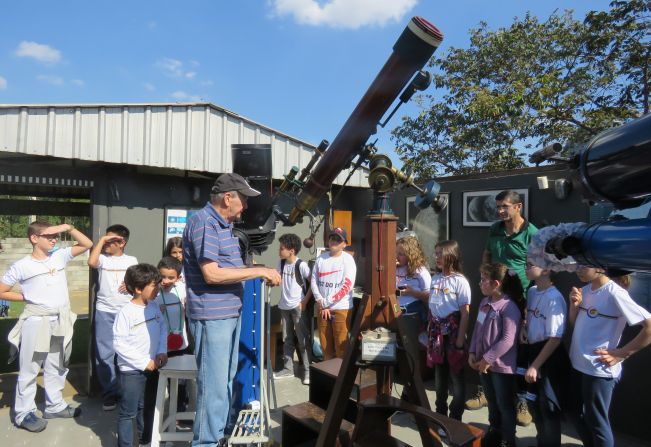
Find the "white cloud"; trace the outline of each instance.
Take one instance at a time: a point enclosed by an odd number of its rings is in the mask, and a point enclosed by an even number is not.
[[[151,92],[156,90],[156,87],[152,84],[147,82],[143,84],[143,85],[146,90]]]
[[[71,79],[71,83],[76,86],[81,87],[85,86],[85,82],[83,80],[79,79],[73,79],[72,81]]]
[[[162,58],[154,64],[165,74],[170,77],[177,78],[194,79],[197,74],[196,71],[186,70],[185,65],[182,61],[176,59],[168,58]],[[195,61],[190,61],[190,65],[196,67],[200,64]]]
[[[20,42],[20,43],[15,51],[16,56],[31,58],[47,64],[53,64],[59,62],[61,59],[61,53],[60,51],[45,44],[40,44],[35,42],[25,41]]]
[[[271,0],[274,14],[278,16],[292,16],[298,23],[307,25],[318,26],[323,25],[335,28],[349,28],[354,29],[364,26],[383,26],[390,22],[398,22],[402,20],[405,14],[417,4],[419,0],[329,0],[320,2],[315,0]]]
[[[35,78],[40,81],[53,85],[57,86],[61,86],[65,84],[64,79],[58,76],[52,75],[39,75]]]
[[[172,92],[171,97],[178,101],[187,102],[203,102],[203,99],[198,95],[192,95],[180,90],[179,91]]]
[[[7,87],[7,81],[4,77],[0,76],[0,90],[5,90]]]

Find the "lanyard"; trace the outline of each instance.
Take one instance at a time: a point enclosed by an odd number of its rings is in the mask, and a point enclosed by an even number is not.
[[[162,287],[160,291],[165,307],[165,315],[168,323],[168,327],[170,331],[172,331],[168,313],[168,304],[167,304],[165,299],[165,295],[162,289]],[[182,306],[179,297],[179,303],[178,301],[179,309],[179,332],[182,328]],[[176,286],[174,285],[173,287],[176,292]],[[178,299],[178,291],[176,294]]]

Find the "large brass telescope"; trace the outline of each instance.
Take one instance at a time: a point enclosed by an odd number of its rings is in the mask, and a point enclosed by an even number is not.
[[[443,39],[442,33],[432,24],[420,17],[413,17],[392,48],[393,52],[372,83],[312,173],[309,180],[298,196],[297,202],[288,219],[290,224],[296,224],[307,211],[311,210],[330,187],[337,176],[355,157],[361,153],[369,137],[374,134],[379,121],[410,80],[428,61]]]

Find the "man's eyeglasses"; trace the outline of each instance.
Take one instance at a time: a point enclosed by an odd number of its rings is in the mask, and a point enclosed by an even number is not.
[[[499,210],[507,210],[521,204],[508,204],[506,205],[497,205],[496,209],[497,208]]]

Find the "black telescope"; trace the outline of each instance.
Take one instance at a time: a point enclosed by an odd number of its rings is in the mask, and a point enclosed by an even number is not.
[[[579,188],[584,198],[594,202],[610,202],[618,209],[634,208],[640,205],[651,197],[651,113],[643,117],[598,135],[587,148],[570,161],[570,166],[574,171],[572,175],[574,185]],[[636,219],[615,218],[587,226],[571,236],[553,238],[546,242],[545,252],[554,254],[559,260],[570,255],[580,264],[590,265],[610,269],[646,272],[651,272],[651,216]]]
[[[427,62],[443,39],[442,33],[432,24],[420,17],[413,17],[393,47],[393,52],[332,143],[312,173],[309,180],[298,196],[296,204],[289,216],[288,223],[296,224],[308,210],[312,209],[329,188],[336,177],[355,157],[361,153],[369,137],[374,134],[379,121],[410,80]]]
[[[575,157],[571,162],[571,167],[576,169],[573,182],[582,192],[583,197],[589,200],[597,202],[610,202],[618,209],[630,208],[641,205],[645,199],[651,196],[651,113],[643,117],[598,135],[587,148]]]

